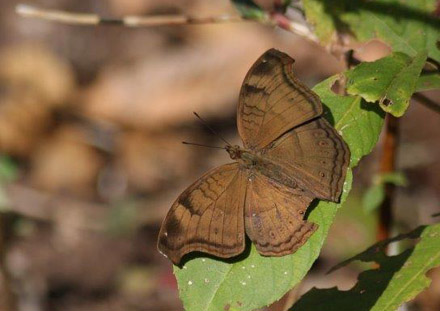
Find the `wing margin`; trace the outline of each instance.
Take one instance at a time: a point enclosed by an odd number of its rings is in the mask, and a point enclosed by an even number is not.
[[[158,240],[158,250],[166,256],[176,265],[180,262],[183,256],[194,251],[204,252],[218,257],[225,258],[233,257],[243,252],[245,247],[244,216],[244,205],[246,189],[247,173],[235,162],[215,168],[205,174],[183,192],[173,204],[162,224]]]

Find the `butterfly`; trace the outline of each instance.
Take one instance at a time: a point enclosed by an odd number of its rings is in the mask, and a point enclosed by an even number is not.
[[[338,202],[341,194],[350,156],[348,146],[334,128],[322,117],[323,107],[318,96],[293,75],[293,59],[286,54],[271,48],[255,62],[247,74],[241,88],[237,112],[237,127],[244,147],[228,145],[224,147],[234,162],[210,170],[185,190],[173,204],[162,224],[158,239],[158,249],[175,264],[179,264],[184,255],[196,251],[222,258],[229,258],[241,254],[245,248],[246,234],[253,243],[262,256],[281,256],[293,253],[306,242],[318,226],[304,219],[304,215],[312,200],[319,199]]]

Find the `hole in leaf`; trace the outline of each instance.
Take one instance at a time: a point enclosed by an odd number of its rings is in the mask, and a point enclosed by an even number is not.
[[[341,84],[339,80],[336,80],[332,85],[330,89],[331,89],[332,92],[338,95],[340,95],[341,89]]]
[[[393,106],[393,103],[390,99],[386,98],[382,101],[382,104],[387,107],[391,106],[392,104]]]

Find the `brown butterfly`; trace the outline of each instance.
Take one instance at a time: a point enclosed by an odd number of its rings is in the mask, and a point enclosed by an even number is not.
[[[227,145],[226,150],[235,162],[215,168],[204,175],[183,192],[173,204],[163,223],[159,234],[158,249],[177,265],[185,254],[197,251],[224,258],[236,256],[245,250],[245,233],[255,245],[258,252],[265,256],[281,256],[293,253],[306,242],[318,226],[303,219],[306,209],[314,198],[338,202],[341,194],[350,155],[347,145],[332,126],[322,116],[323,108],[318,96],[295,77],[292,70],[294,60],[286,54],[271,48],[259,58],[247,73],[241,88],[237,113],[238,130],[245,147]]]

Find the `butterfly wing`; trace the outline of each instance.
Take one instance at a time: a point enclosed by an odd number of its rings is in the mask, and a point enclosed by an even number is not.
[[[286,54],[272,48],[262,55],[253,65],[245,77],[240,93],[237,115],[238,130],[246,148],[251,149],[262,148],[290,129],[322,114],[322,105],[318,96],[303,84],[294,76],[292,71],[294,60]]]
[[[323,118],[319,118],[310,122],[300,126],[288,132],[275,141],[263,151],[266,157],[279,166],[289,176],[294,179],[299,188],[303,190],[313,197],[338,202],[341,194],[346,173],[349,163],[350,153],[348,147],[342,138],[330,124]]]
[[[245,246],[244,229],[244,205],[247,176],[246,172],[239,168],[238,163],[231,163],[216,168],[207,173],[183,192],[173,204],[162,225],[159,234],[158,249],[170,259],[174,264],[178,264],[185,254],[195,251],[205,252],[223,258],[233,257],[243,252]]]
[[[246,233],[255,245],[259,253],[266,256],[281,256],[293,253],[306,242],[309,237],[316,230],[317,225],[303,220],[304,213],[313,199],[300,191],[296,191],[281,184],[261,174],[256,172],[247,187],[245,207],[245,223]]]

